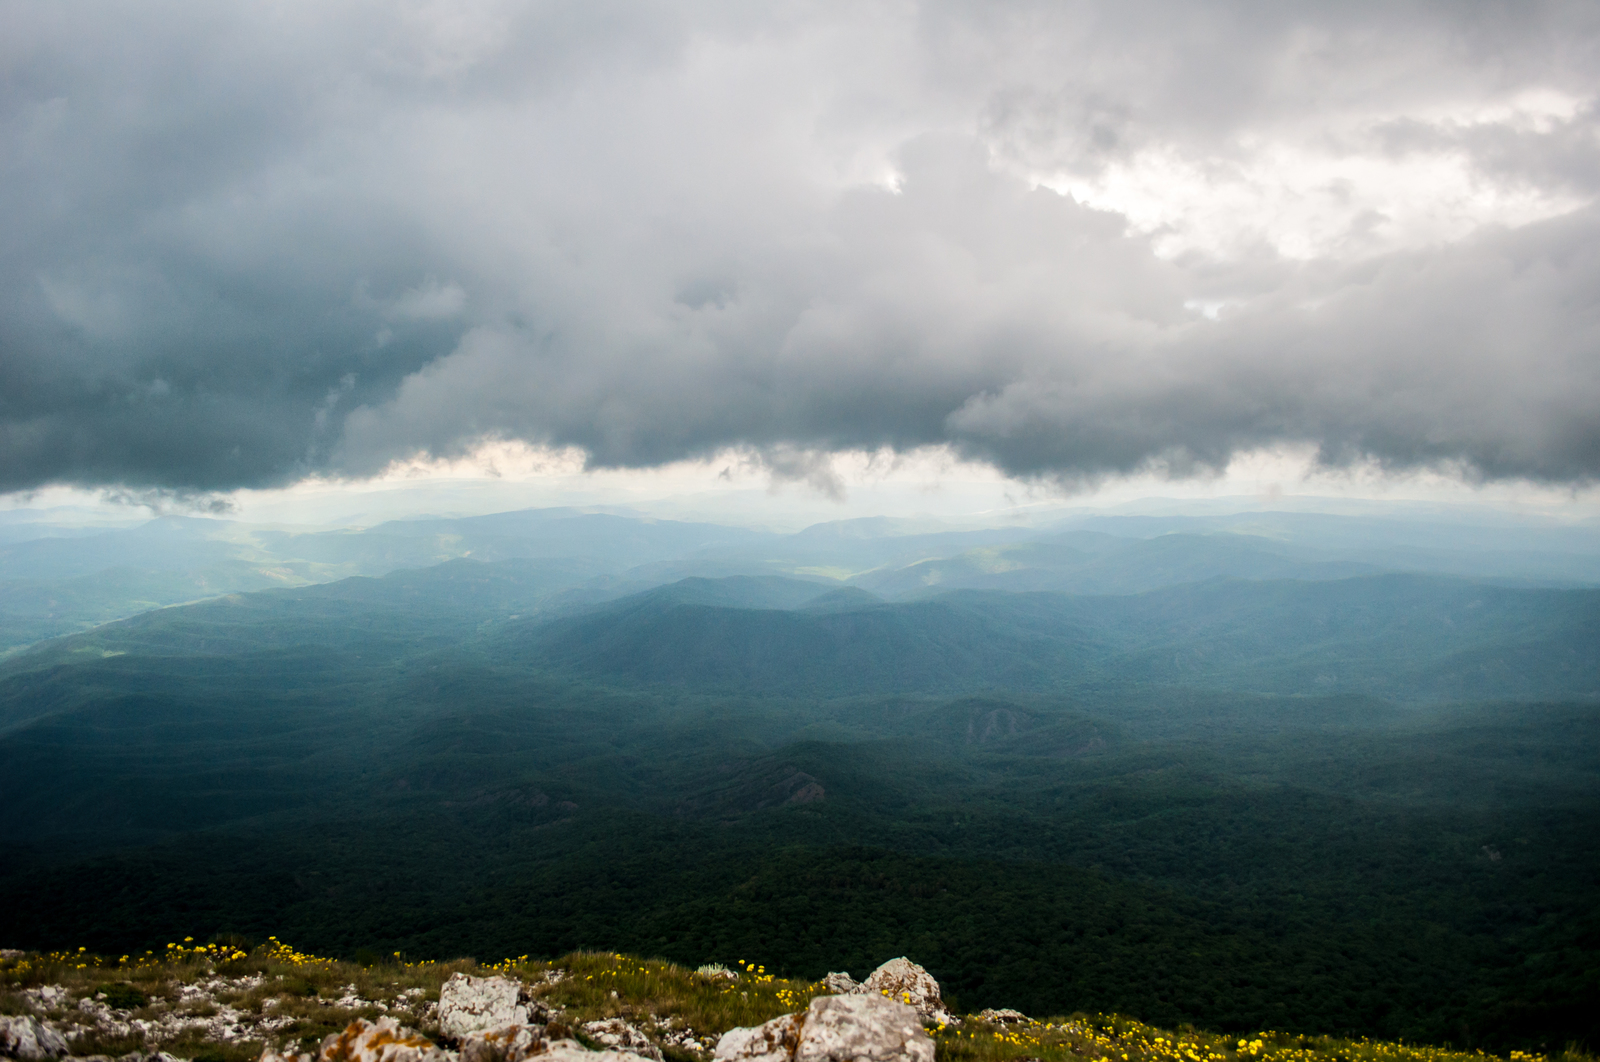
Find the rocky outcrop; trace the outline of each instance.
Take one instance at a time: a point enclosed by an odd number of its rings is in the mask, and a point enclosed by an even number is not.
[[[282,975],[259,973],[223,977],[209,969],[150,988],[136,1009],[116,1008],[125,999],[107,987],[40,985],[13,994],[30,1013],[0,1017],[0,1062],[53,1062],[96,1042],[133,1041],[142,1049],[115,1062],[181,1062],[160,1052],[173,1043],[266,1044],[259,1062],[662,1062],[666,1053],[715,1054],[725,1062],[873,1062],[879,1058],[931,1059],[931,1043],[917,1023],[952,1022],[936,981],[921,967],[901,957],[882,966],[862,985],[843,972],[830,973],[822,984],[833,991],[807,1007],[757,1027],[731,1030],[720,1038],[690,1027],[681,1014],[658,1016],[614,1002],[600,1013],[625,1014],[577,1024],[539,996],[571,976],[567,970],[546,970],[527,983],[507,977],[454,975],[442,986],[435,1004],[426,988],[379,984],[379,998],[366,998],[356,983],[320,987],[313,1004],[346,1028],[309,1052],[285,1042],[311,1002]],[[696,973],[732,993],[745,986],[724,983],[732,972],[708,966]],[[1016,1012],[991,1011],[983,1019],[998,1024],[1028,1020]],[[109,1057],[84,1055],[81,1062],[113,1062]]]
[[[424,1037],[389,1018],[380,1018],[376,1023],[358,1019],[340,1033],[326,1037],[317,1055],[264,1051],[259,1062],[531,1062],[660,1062],[659,1052],[650,1057],[624,1050],[591,1051],[573,1039],[547,1039],[545,1025],[509,1024],[496,1029],[474,1031],[461,1038],[459,1053],[445,1050]]]
[[[783,1016],[758,1027],[729,1030],[719,1042],[714,1055],[717,1062],[886,1062],[934,1062],[935,1048],[915,1009],[880,995],[859,994],[814,997],[806,1011]]]
[[[458,1040],[474,1033],[530,1024],[529,1008],[522,1000],[522,985],[517,981],[500,977],[475,978],[458,972],[441,986],[438,1015],[441,1036]]]
[[[1009,1025],[1034,1024],[1033,1020],[1020,1012],[1009,1008],[994,1009],[990,1008],[982,1011],[976,1016],[979,1021],[991,1024]]]
[[[859,993],[885,996],[911,1007],[925,1019],[945,1025],[959,1024],[959,1020],[944,1007],[939,984],[926,969],[904,957],[889,960],[879,967],[855,991]]]
[[[25,1016],[0,1016],[0,1056],[30,1062],[59,1057],[67,1054],[69,1049],[66,1040],[60,1033],[33,1017]]]

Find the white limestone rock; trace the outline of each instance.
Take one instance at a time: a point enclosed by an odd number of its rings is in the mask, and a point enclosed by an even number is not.
[[[751,1062],[756,1059],[765,1062],[789,1062],[798,1046],[802,1028],[809,1012],[785,1014],[756,1027],[739,1027],[726,1031],[719,1040],[713,1054],[714,1062]]]
[[[873,994],[814,997],[808,1008],[792,1062],[935,1062],[935,1044],[923,1028],[920,1014],[910,1006]]]
[[[459,1062],[522,1062],[547,1050],[548,1044],[543,1027],[535,1025],[512,1024],[498,1029],[470,1033],[460,1040]]]
[[[621,1018],[612,1018],[588,1022],[581,1026],[583,1032],[593,1040],[610,1048],[627,1051],[661,1062],[663,1057],[661,1051],[642,1030]]]
[[[53,984],[23,991],[23,996],[28,1005],[36,1010],[48,1010],[68,1005],[71,1000],[70,994],[63,985]]]
[[[982,1011],[977,1015],[978,1020],[991,1024],[1007,1025],[1018,1024],[1034,1024],[1033,1020],[1020,1012],[1009,1008],[994,1009],[990,1008]]]
[[[342,1033],[332,1034],[323,1041],[318,1056],[318,1062],[453,1062],[453,1058],[425,1037],[399,1025],[393,1018],[383,1017],[374,1022],[358,1019],[350,1024]]]
[[[43,1059],[59,1057],[68,1054],[68,1044],[59,1032],[31,1016],[0,1016],[0,1055],[25,1062],[38,1062]]]
[[[822,979],[822,984],[833,994],[849,994],[857,991],[860,986],[847,972],[830,972]]]
[[[805,1011],[781,1016],[759,1027],[731,1029],[723,1035],[714,1053],[714,1062],[934,1062],[935,1045],[922,1026],[921,1016],[911,1007],[874,993],[815,997]]]
[[[889,960],[879,967],[854,991],[858,993],[884,996],[911,1007],[927,1020],[946,1025],[956,1025],[960,1022],[943,1004],[939,984],[926,969],[904,957]]]
[[[537,1056],[537,1062],[646,1062],[642,1057],[631,1052],[618,1050],[590,1051],[577,1041],[568,1039],[561,1039],[549,1042],[546,1050]]]
[[[529,1009],[520,1002],[522,987],[518,981],[499,977],[475,978],[457,972],[441,988],[438,1010],[438,1020],[441,1035],[452,1039],[461,1039],[472,1033],[500,1029],[510,1025],[527,1025],[530,1021]]]

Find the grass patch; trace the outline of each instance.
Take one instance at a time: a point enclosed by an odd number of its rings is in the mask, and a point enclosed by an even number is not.
[[[72,1053],[77,1056],[92,1055],[104,1055],[116,1058],[129,1053],[146,1051],[147,1047],[145,1038],[139,1034],[109,1035],[90,1030],[73,1040],[71,1044]]]
[[[550,964],[512,965],[511,970],[533,981],[552,968],[566,974],[562,980],[534,990],[544,1002],[564,1008],[575,1023],[609,1018],[650,1019],[692,1029],[698,1035],[718,1035],[731,1027],[757,1025],[779,1015],[804,1008],[813,996],[826,994],[820,983],[777,979],[750,963],[738,981],[714,975],[704,975],[674,963],[640,959],[613,953],[575,953]]]
[[[209,1041],[197,1036],[180,1037],[162,1045],[162,1049],[181,1058],[186,1058],[194,1062],[256,1062],[262,1053],[263,1040],[244,1040],[232,1042],[221,1042]]]
[[[936,1037],[938,1062],[1011,1062],[1025,1058],[1048,1062],[1257,1062],[1481,1062],[1498,1056],[1446,1047],[1262,1031],[1246,1036],[1222,1035],[1189,1028],[1173,1031],[1150,1026],[1125,1017],[1080,1014],[1031,1025],[999,1026],[970,1022],[963,1027],[940,1030]],[[1550,1056],[1511,1052],[1510,1062],[1595,1062],[1595,1057],[1575,1047]]]
[[[117,982],[98,985],[95,990],[95,998],[101,998],[104,1003],[114,1009],[132,1011],[146,1006],[149,1002],[147,995],[138,987],[128,982]]]

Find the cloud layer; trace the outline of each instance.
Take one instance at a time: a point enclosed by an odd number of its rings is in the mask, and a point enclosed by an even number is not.
[[[1184,475],[1261,446],[1312,443],[1327,461],[1453,468],[1465,476],[1588,483],[1600,470],[1600,10],[1590,3],[779,3],[775,4],[481,3],[0,4],[5,179],[0,182],[0,491],[57,483],[205,491],[290,482],[309,474],[367,475],[415,454],[458,455],[491,438],[582,448],[597,465],[648,466],[738,446],[815,477],[819,455],[842,449],[944,445],[1018,475],[1080,480],[1156,467]]]

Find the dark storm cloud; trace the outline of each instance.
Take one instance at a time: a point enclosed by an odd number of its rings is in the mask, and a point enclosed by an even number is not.
[[[1457,467],[1466,475],[1586,482],[1600,471],[1600,279],[1595,213],[1600,23],[1591,4],[783,4],[777,5],[485,4],[1,5],[5,158],[0,198],[0,491],[58,482],[185,490],[279,483],[317,472],[364,475],[414,453],[459,454],[490,437],[583,447],[595,463],[644,466],[739,445],[765,455],[778,472],[829,483],[818,454],[845,448],[947,444],[1020,475],[1086,478],[1156,466],[1181,475],[1254,447],[1309,442],[1328,460]],[[1348,228],[1293,256],[1270,242],[1157,254],[1167,230],[1134,231],[1113,202],[1094,209],[1035,182],[1112,181],[1142,160],[1189,159],[1172,180],[1247,180],[1285,156],[1384,159],[1420,182],[1406,202],[1430,203],[1429,166],[1455,165],[1469,176],[1447,235],[1410,238],[1386,192],[1314,177],[1333,206],[1352,198]]]

